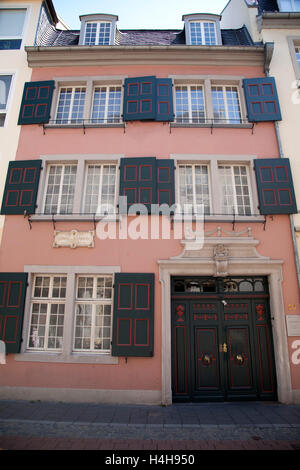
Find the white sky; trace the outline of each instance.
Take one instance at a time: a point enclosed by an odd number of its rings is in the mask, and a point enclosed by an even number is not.
[[[229,0],[123,0],[112,0],[108,1],[100,0],[52,0],[57,13],[68,25],[72,29],[80,29],[80,23],[79,16],[91,13],[109,13],[118,15],[119,19],[118,24],[118,29],[179,29],[183,28],[182,15],[193,13],[220,13]]]

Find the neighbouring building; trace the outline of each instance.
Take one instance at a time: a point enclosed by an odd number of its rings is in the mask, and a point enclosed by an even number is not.
[[[300,402],[299,349],[288,334],[294,327],[288,321],[291,304],[299,311],[297,273],[290,217],[297,209],[289,158],[281,158],[276,124],[283,121],[274,78],[268,75],[273,47],[251,38],[247,26],[220,28],[220,15],[204,14],[183,15],[183,30],[119,30],[117,15],[81,15],[81,31],[54,31],[44,36],[43,47],[26,47],[28,65],[32,70],[31,81],[26,83],[19,111],[20,137],[16,157],[9,165],[1,211],[6,217],[0,254],[0,334],[8,353],[0,375],[0,397],[170,405],[174,401],[227,400],[277,400],[284,403]]]
[[[55,25],[66,30],[65,24],[59,20],[53,7],[52,1],[33,0],[25,2],[18,0],[6,0],[0,2],[0,196],[2,200],[6,174],[9,161],[14,160],[18,144],[20,129],[18,121],[19,108],[25,82],[30,80],[32,69],[28,66],[25,46],[40,44],[46,32],[50,34],[52,30],[56,31]],[[1,240],[4,218],[0,215],[0,242]]]

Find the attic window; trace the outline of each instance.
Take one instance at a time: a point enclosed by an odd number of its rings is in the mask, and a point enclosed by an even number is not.
[[[217,43],[216,30],[216,26],[215,22],[209,22],[191,21],[190,24],[190,37],[191,45],[216,45]]]
[[[118,21],[118,17],[114,15],[104,14],[91,14],[89,15],[80,16],[81,24],[81,28],[79,42],[80,45],[92,46],[101,45],[113,45],[115,41],[116,22]]]
[[[110,45],[111,27],[111,23],[106,21],[106,22],[86,22],[84,45]]]
[[[184,15],[182,18],[185,24],[186,45],[204,45],[208,46],[215,45],[222,45],[220,23],[220,16],[213,14],[193,14],[189,15]]]
[[[278,0],[278,5],[280,9],[280,12],[300,12],[300,0]]]

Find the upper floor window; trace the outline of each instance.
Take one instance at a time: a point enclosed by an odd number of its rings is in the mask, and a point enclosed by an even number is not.
[[[278,0],[278,5],[280,9],[281,12],[300,12],[300,0]]]
[[[12,76],[10,75],[0,75],[0,127],[3,127],[5,122],[5,118],[7,113],[8,102],[8,98],[12,80]]]
[[[116,22],[118,21],[118,17],[116,15],[104,14],[92,14],[90,15],[86,15],[80,16],[81,24],[81,28],[79,42],[80,45],[85,45],[89,46],[98,45],[113,45],[115,41]]]
[[[182,18],[185,24],[185,28],[186,44],[191,45],[221,45],[222,43],[220,25],[220,16],[213,14],[192,14],[188,15],[184,15]]]
[[[121,86],[96,86],[94,89],[93,100],[92,113],[91,117],[92,123],[116,123],[120,122],[121,112],[121,99],[122,91]]]
[[[176,122],[181,123],[198,123],[205,122],[205,107],[204,92],[203,85],[177,85],[175,88],[175,96],[176,118]]]
[[[20,49],[22,41],[25,19],[26,13],[26,9],[0,9],[0,49]]]
[[[59,93],[58,106],[57,104],[56,123],[59,124],[72,124],[81,123],[83,119],[84,108],[86,89],[85,87],[61,87]]]
[[[74,196],[77,170],[77,165],[67,164],[50,164],[47,169],[47,180],[44,204],[44,214],[71,214],[73,209]]]
[[[246,165],[218,165],[219,176],[219,180],[221,188],[221,198],[222,196],[221,206],[222,214],[226,214],[251,215],[251,203],[248,173],[248,169]]]
[[[241,113],[239,95],[237,86],[229,86],[219,85],[217,86],[212,86],[211,90],[212,92],[213,114],[214,120],[218,123],[222,123],[237,124],[241,122]]]
[[[110,45],[111,26],[111,22],[90,22],[86,24],[84,44],[87,45]]]
[[[190,24],[190,37],[192,45],[216,45],[217,43],[216,30],[216,26],[214,22],[207,22],[191,21]]]

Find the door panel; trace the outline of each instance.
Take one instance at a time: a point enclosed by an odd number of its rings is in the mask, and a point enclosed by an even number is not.
[[[237,295],[218,292],[202,294],[183,293],[181,298],[178,289],[172,302],[172,385],[174,401],[254,400],[276,399],[276,380],[273,350],[272,333],[268,298],[266,294]],[[187,286],[193,281],[189,278]]]

